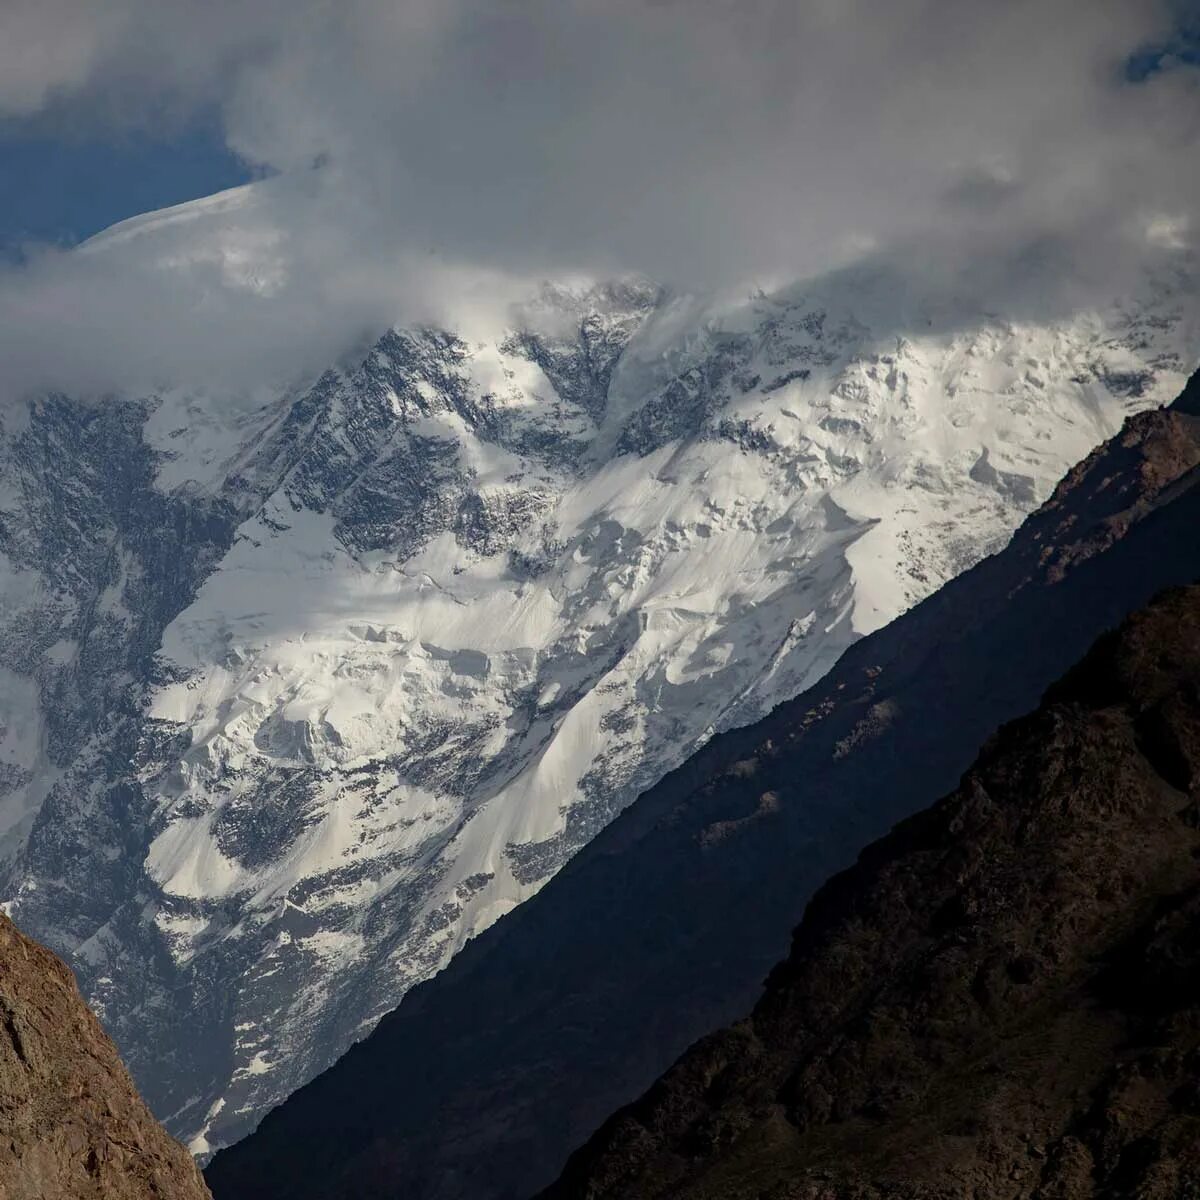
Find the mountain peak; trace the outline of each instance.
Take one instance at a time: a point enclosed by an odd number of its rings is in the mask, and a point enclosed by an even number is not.
[[[559,1174],[566,1157],[613,1109],[634,1099],[692,1040],[749,1009],[814,890],[888,829],[955,787],[995,727],[1028,711],[1099,635],[1164,588],[1200,578],[1200,419],[1165,408],[1136,415],[1067,477],[1051,499],[1021,525],[1005,548],[975,565],[888,625],[854,643],[825,677],[754,724],[718,735],[596,835],[537,896],[469,945],[437,976],[412,991],[364,1043],[266,1117],[252,1137],[217,1156],[207,1174],[217,1197],[252,1191],[266,1200],[353,1194],[366,1200],[392,1195],[398,1185],[420,1200],[503,1200],[532,1194]],[[420,1089],[396,1088],[398,1077],[420,1078]]]
[[[749,723],[814,684],[856,640],[902,613],[1003,544],[1071,464],[1135,413],[1174,393],[1194,357],[1192,294],[1147,287],[1106,307],[1037,322],[969,307],[933,324],[917,287],[899,293],[876,271],[748,298],[671,296],[640,280],[572,281],[523,292],[524,318],[508,292],[465,289],[444,322],[397,326],[295,387],[236,393],[178,387],[91,403],[60,395],[7,414],[0,435],[0,549],[9,564],[0,584],[0,892],[24,926],[69,958],[151,1104],[199,1154],[244,1135],[264,1113],[328,1064],[498,918],[528,899],[625,807],[720,731]],[[150,259],[192,246],[260,276],[252,251],[278,245],[253,233],[272,207],[252,191],[132,239]]]

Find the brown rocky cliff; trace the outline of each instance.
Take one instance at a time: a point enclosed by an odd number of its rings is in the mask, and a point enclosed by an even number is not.
[[[160,1127],[141,1100],[112,1043],[82,999],[69,969],[50,951],[22,935],[8,918],[0,915],[0,1200],[205,1200],[210,1194],[189,1154]]]
[[[1032,714],[1001,729],[951,796],[901,825],[818,892],[750,1019],[697,1043],[640,1101],[614,1116],[573,1159],[544,1200],[960,1200],[1082,1200],[1094,1197],[1187,1200],[1200,1192],[1200,586],[1171,591],[1101,641]]]

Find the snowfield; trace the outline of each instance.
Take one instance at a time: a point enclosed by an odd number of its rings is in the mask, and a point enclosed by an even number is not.
[[[321,1070],[474,935],[535,892],[595,831],[718,730],[752,720],[821,677],[853,640],[893,618],[1002,543],[1070,467],[1134,411],[1171,399],[1196,361],[1198,307],[1190,256],[1149,278],[1103,308],[1034,323],[965,300],[897,293],[887,274],[860,269],[746,299],[675,297],[641,281],[553,286],[462,329],[393,329],[360,359],[299,387],[228,398],[175,390],[92,405],[48,396],[4,413],[0,450],[0,832],[2,899],[18,923],[69,957],[158,1115],[199,1154],[245,1135],[263,1113]],[[116,254],[147,239],[204,239],[236,218],[242,195],[117,228],[87,251]]]

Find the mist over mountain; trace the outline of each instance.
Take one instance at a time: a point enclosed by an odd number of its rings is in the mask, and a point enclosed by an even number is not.
[[[1099,630],[1188,567],[1190,547],[1149,553],[1184,504],[1161,483],[1190,452],[1188,415],[1161,416],[1200,358],[1200,26],[1178,0],[829,1],[485,0],[10,0],[0,7],[0,828],[0,906],[69,964],[156,1116],[201,1159],[244,1138],[278,1105],[251,1152],[273,1162],[275,1129],[309,1128],[311,1097],[333,1087],[348,1127],[334,1163],[306,1144],[270,1186],[387,1187],[484,1200],[543,1185],[603,1116],[636,1096],[694,1036],[743,1011],[812,889],[894,821],[947,791],[995,723],[1022,712]],[[246,184],[145,213],[138,189],[107,178],[124,219],[75,246],[21,243],[15,215],[36,201],[38,154],[160,146],[159,168],[193,139]],[[395,1097],[356,1076],[366,1038],[394,1065]],[[792,719],[807,731],[793,779],[765,745]],[[1076,525],[1049,531],[1055,578],[1029,541],[1066,504]],[[1067,473],[1102,444],[1115,490]],[[102,226],[100,195],[78,188],[81,229]],[[888,662],[905,674],[894,697],[862,679]],[[757,790],[736,751],[780,778]]]
[[[398,329],[294,390],[170,389],[95,402],[60,396],[31,400],[5,414],[4,602],[3,895],[16,918],[70,961],[157,1114],[200,1154],[229,1143],[334,1059],[476,934],[531,895],[620,810],[720,730],[752,721],[815,682],[856,638],[887,622],[1001,543],[1070,464],[1133,412],[1171,396],[1192,364],[1198,312],[1191,257],[1183,255],[1104,307],[1037,322],[867,266],[746,300],[680,296],[638,280],[537,288],[517,300],[465,296],[458,323]],[[223,270],[262,270],[262,260],[235,254],[253,228],[259,193],[252,189],[119,226],[80,251],[101,261],[219,251]]]
[[[1037,303],[1061,316],[1110,299],[1150,257],[1191,244],[1196,226],[1196,82],[1187,17],[1172,0],[1053,0],[1053,4],[858,0],[833,4],[519,0],[500,11],[480,0],[231,3],[190,0],[12,0],[0,16],[0,117],[48,136],[101,138],[132,130],[168,138],[189,120],[204,119],[264,180],[254,186],[253,216],[230,219],[233,240],[105,258],[32,248],[23,267],[0,274],[0,396],[49,387],[82,396],[234,381],[241,388],[294,382],[396,326],[460,319],[465,291],[518,294],[529,280],[642,275],[684,292],[778,287],[872,258],[926,289],[934,278],[964,281],[1002,310]]]

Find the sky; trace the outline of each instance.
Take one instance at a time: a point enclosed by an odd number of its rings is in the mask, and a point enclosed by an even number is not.
[[[769,286],[872,257],[916,271],[1043,293],[1051,276],[1065,303],[1085,303],[1149,258],[1186,252],[1200,213],[1200,26],[1195,5],[1160,0],[281,0],[7,0],[0,8],[0,247],[20,249],[0,275],[0,386],[8,391],[53,386],[83,392],[152,387],[176,381],[245,388],[309,369],[396,320],[451,319],[464,307],[547,278],[638,273],[684,289]],[[77,254],[62,248],[115,219],[250,179],[266,180],[236,205]],[[1055,264],[1032,279],[1029,262]]]
[[[132,134],[96,129],[81,137],[49,128],[40,131],[34,122],[11,120],[0,123],[0,255],[18,256],[26,243],[74,244],[125,218],[245,183],[252,178],[252,170],[228,149],[218,126],[202,122],[158,136],[145,132]]]

